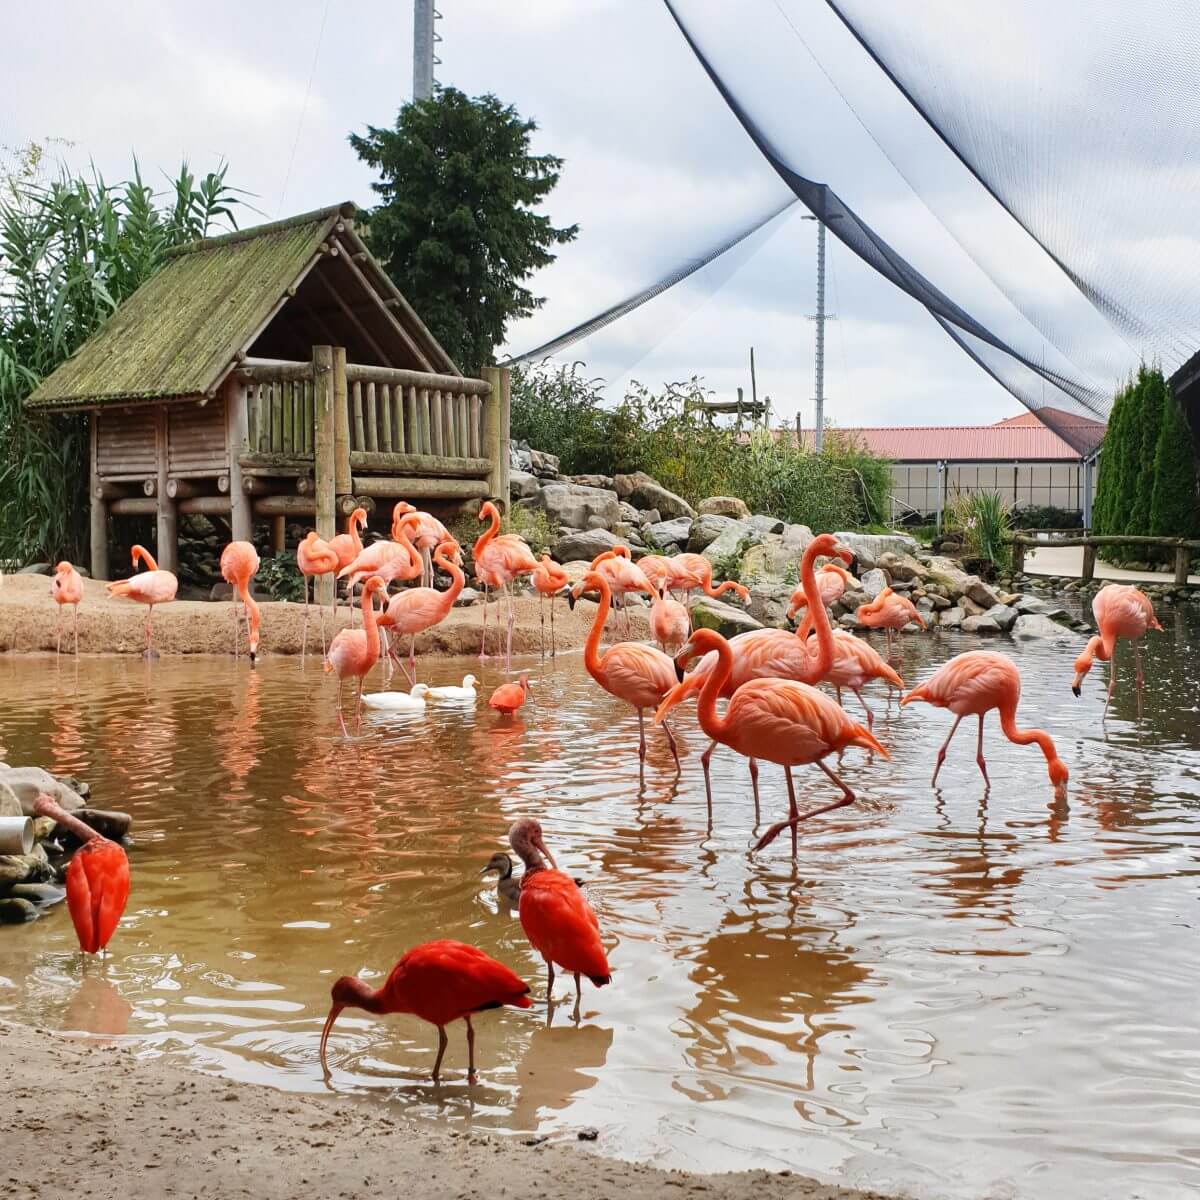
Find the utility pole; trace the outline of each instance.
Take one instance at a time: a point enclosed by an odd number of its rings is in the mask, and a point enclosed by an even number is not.
[[[826,314],[825,302],[826,245],[825,190],[823,186],[820,215],[807,216],[803,219],[817,221],[816,314],[810,318],[816,322],[815,351],[814,448],[819,453],[823,446],[824,410],[824,356],[825,322],[833,317]]]
[[[433,0],[414,0],[413,96],[413,100],[417,101],[431,98],[435,86],[434,67],[441,64],[435,53],[435,43],[442,41],[435,28],[435,22],[441,15],[434,6]]]

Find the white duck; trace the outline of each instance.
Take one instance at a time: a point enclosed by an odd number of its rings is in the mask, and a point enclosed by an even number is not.
[[[442,701],[474,702],[477,696],[475,685],[477,681],[475,676],[469,674],[464,677],[461,686],[450,685],[428,688],[428,694],[431,699]]]
[[[363,704],[371,708],[392,712],[418,712],[424,710],[426,706],[425,696],[431,691],[425,684],[415,684],[409,693],[395,691],[364,694],[362,698]]]

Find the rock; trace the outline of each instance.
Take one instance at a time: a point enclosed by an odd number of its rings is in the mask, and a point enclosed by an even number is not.
[[[985,615],[974,615],[964,619],[961,626],[962,630],[969,633],[998,633],[1000,629],[999,623]]]
[[[964,595],[959,598],[959,604],[968,615],[982,615],[987,611],[985,607],[977,603]]]
[[[849,586],[838,603],[840,607],[847,611],[853,611],[862,605],[867,604],[869,599],[865,592]]]
[[[786,524],[781,536],[784,547],[798,559],[802,556],[814,536],[810,527],[802,524]]]
[[[84,806],[84,801],[80,796],[47,772],[38,767],[10,767],[0,762],[0,782],[6,783],[16,795],[21,805],[24,815],[33,816],[33,806],[39,793],[46,793],[67,811],[74,811]]]
[[[52,883],[22,883],[13,886],[10,892],[10,897],[23,899],[41,907],[48,907],[58,903],[65,899],[66,893],[64,888]]]
[[[994,589],[975,577],[966,589],[965,594],[974,602],[980,605],[985,611],[990,608],[1000,603],[999,597]]]
[[[30,855],[0,855],[0,891],[7,891],[12,885],[30,882],[38,882],[54,880],[54,870],[50,865],[44,849],[41,845],[36,845]]]
[[[25,816],[21,803],[16,794],[7,784],[0,782],[0,818],[20,818]]]
[[[915,601],[915,606],[922,614],[927,616],[932,613],[934,607],[931,597],[924,596]]]
[[[960,607],[954,606],[941,612],[938,619],[938,626],[941,628],[957,628],[961,627],[968,614]]]
[[[926,576],[926,585],[933,584],[945,589],[952,596],[962,595],[975,577],[967,574],[956,561],[942,556],[931,556]]]
[[[986,611],[984,616],[996,622],[1001,631],[1007,631],[1011,629],[1017,618],[1018,614],[1013,608],[1001,603],[993,606]]]
[[[454,607],[467,607],[472,606],[480,602],[482,598],[482,593],[473,588],[468,587],[464,587],[454,602]]]
[[[748,523],[733,521],[721,532],[718,537],[708,544],[702,552],[703,556],[715,565],[720,562],[735,557],[740,558],[750,547],[759,543],[762,539],[762,535],[750,527]]]
[[[706,514],[698,517],[693,521],[688,539],[687,550],[693,553],[701,553],[724,531],[737,523],[732,518],[710,514]]]
[[[749,518],[749,523],[752,528],[764,534],[782,534],[785,528],[785,522],[765,515],[755,515]]]
[[[917,559],[910,554],[898,555],[890,551],[886,551],[880,557],[877,565],[888,572],[889,576],[896,582],[906,582],[925,578],[929,572]]]
[[[762,624],[744,610],[708,597],[703,597],[692,606],[692,619],[694,628],[702,628],[713,629],[728,638],[745,631],[763,628]]]
[[[787,627],[786,614],[793,586],[778,580],[762,579],[748,583],[750,598],[746,611],[753,617],[764,625],[779,628]]]
[[[692,519],[687,517],[681,517],[668,521],[662,521],[645,526],[645,533],[661,548],[671,547],[680,548],[687,544],[692,523]]]
[[[861,576],[861,587],[870,601],[874,600],[889,584],[888,575],[880,568],[875,568],[865,572]]]
[[[654,509],[636,510],[632,505],[628,505],[628,502],[622,501],[621,503],[638,512],[641,524],[653,524],[658,523],[662,520],[662,516],[658,509]]]
[[[606,490],[615,490],[613,477],[597,474],[585,474],[568,476],[569,482],[579,485]]]
[[[526,499],[536,497],[541,487],[536,476],[521,470],[510,470],[510,496],[512,500]]]
[[[577,1139],[581,1141],[596,1141],[599,1136],[599,1130],[593,1127],[587,1127],[577,1131]]]
[[[749,519],[751,515],[750,510],[744,501],[737,497],[725,496],[714,496],[702,500],[698,506],[697,511],[699,515],[717,515],[744,520]]]
[[[876,566],[880,557],[889,551],[897,555],[916,554],[919,549],[918,543],[912,538],[906,535],[895,534],[881,535],[846,532],[837,532],[834,537],[854,553],[860,568],[868,570]]]
[[[577,559],[561,563],[562,569],[566,573],[570,585],[580,582],[591,571],[591,560]]]
[[[84,808],[77,811],[74,815],[108,839],[119,842],[128,834],[132,819],[130,814],[117,811],[100,810],[91,808]]]
[[[22,898],[11,897],[0,900],[0,924],[19,924],[34,920],[38,915],[38,908],[32,901]]]
[[[573,560],[586,559],[589,563],[598,555],[624,542],[606,529],[573,530],[558,539],[551,552],[554,559],[562,564]]]
[[[537,506],[544,511],[552,522],[578,529],[609,529],[622,517],[617,496],[613,491],[571,483],[547,483],[537,494]]]
[[[229,601],[233,596],[233,588],[228,582],[222,581],[212,585],[207,598],[212,601]]]
[[[862,628],[861,623],[854,612],[846,612],[838,619],[838,624],[847,629],[857,629]]]
[[[50,575],[53,569],[51,563],[45,563],[39,562],[26,565],[18,569],[17,574],[25,574]]]
[[[552,479],[556,480],[560,478],[560,460],[558,456],[537,450],[530,450],[530,464],[528,470],[541,479]]]
[[[1054,620],[1066,620],[1069,615],[1065,609],[1058,605],[1031,595],[1023,595],[1011,604],[1019,615],[1041,615]]]
[[[742,556],[741,580],[748,585],[753,581],[757,581],[785,586],[789,595],[798,583],[798,565],[799,555],[778,536],[768,535],[756,544],[747,548]]]
[[[1028,613],[1018,615],[1012,629],[1013,638],[1024,640],[1047,638],[1063,643],[1074,643],[1079,640],[1075,634],[1059,625],[1045,615]]]
[[[951,602],[946,598],[940,595],[930,593],[924,598],[931,602],[933,610],[938,611],[943,611],[951,607]]]
[[[640,471],[630,475],[617,475],[613,481],[618,498],[627,500],[639,508],[657,508],[663,518],[668,520],[683,516],[694,517],[697,513],[683,498],[671,492],[645,473]]]
[[[648,522],[645,514],[632,505],[625,501],[619,501],[620,519],[625,522],[635,525],[640,525]],[[655,513],[655,521],[659,516]]]

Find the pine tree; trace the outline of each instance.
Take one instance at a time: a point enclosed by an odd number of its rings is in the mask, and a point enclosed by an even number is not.
[[[1124,493],[1125,443],[1125,431],[1128,426],[1127,417],[1134,403],[1135,381],[1130,380],[1116,396],[1111,410],[1100,457],[1095,501],[1093,507],[1093,531],[1098,534],[1109,535],[1124,532],[1122,497]]]
[[[1155,468],[1160,429],[1165,405],[1171,398],[1170,389],[1160,369],[1143,368],[1139,373],[1139,397],[1140,403],[1139,424],[1131,436],[1131,458],[1136,447],[1136,478],[1131,497],[1129,518],[1124,532],[1145,535],[1150,532],[1150,514],[1155,478]]]
[[[1157,441],[1149,532],[1155,536],[1172,536],[1193,537],[1200,533],[1200,500],[1197,489],[1197,455],[1194,441],[1181,405],[1168,387]]]

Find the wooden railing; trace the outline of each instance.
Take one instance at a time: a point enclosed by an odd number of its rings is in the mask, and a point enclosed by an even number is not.
[[[1097,550],[1104,546],[1146,546],[1156,549],[1168,549],[1174,552],[1174,585],[1187,585],[1191,558],[1200,550],[1200,540],[1165,537],[1126,535],[1083,535],[1055,536],[1051,541],[1029,535],[1056,531],[1036,530],[1014,533],[1010,538],[1013,549],[1013,568],[1023,572],[1026,554],[1029,549],[1083,546],[1084,550],[1080,579],[1090,581],[1094,578]]]
[[[307,377],[253,381],[246,383],[248,446],[250,455],[309,463],[314,459],[315,437],[315,390],[311,364],[295,364],[307,367]]]

